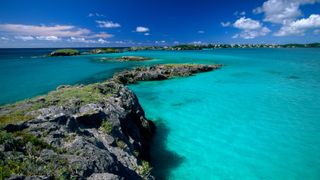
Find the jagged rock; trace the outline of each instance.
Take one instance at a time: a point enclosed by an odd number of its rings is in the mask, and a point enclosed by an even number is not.
[[[113,174],[107,173],[95,173],[91,175],[88,179],[89,180],[120,180],[123,179],[118,176]]]
[[[185,64],[170,64],[168,65],[157,65],[149,67],[139,67],[134,69],[130,71],[125,71],[115,74],[113,77],[114,80],[121,83],[126,84],[136,83],[138,81],[146,81],[159,80],[163,80],[178,76],[189,76],[195,74],[195,73],[212,71],[212,70],[220,68],[223,65],[207,65]]]
[[[133,70],[121,72],[108,81],[85,86],[65,87],[52,92],[45,96],[21,102],[11,105],[0,107],[0,119],[9,120],[19,123],[7,124],[2,130],[0,127],[0,160],[2,168],[9,168],[13,166],[23,167],[15,174],[5,174],[5,178],[16,179],[52,179],[60,177],[67,179],[109,179],[136,179],[153,178],[150,174],[140,174],[139,168],[142,164],[142,160],[149,160],[149,152],[151,140],[155,130],[155,125],[150,121],[146,119],[144,112],[135,94],[123,84],[133,83],[144,80],[160,80],[178,76],[185,76],[200,72],[204,72],[219,68],[219,66],[197,65],[159,65],[157,66],[137,68]]]

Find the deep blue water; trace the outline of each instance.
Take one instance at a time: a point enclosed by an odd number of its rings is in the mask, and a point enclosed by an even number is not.
[[[159,51],[129,52],[124,55],[142,55],[156,58],[147,62],[117,62],[103,63],[91,62],[95,58],[114,56],[122,56],[123,54],[47,58],[32,56],[46,54],[48,50],[13,50],[12,54],[0,49],[0,104],[12,102],[48,92],[61,84],[91,83],[104,80],[117,71],[139,65],[166,63],[221,63],[225,65],[222,69],[186,78],[180,78],[164,81],[139,83],[130,87],[137,95],[146,113],[146,116],[157,124],[157,131],[152,152],[153,158],[154,172],[159,178],[180,179],[320,179],[320,49],[220,49],[209,51],[185,51],[181,52]]]

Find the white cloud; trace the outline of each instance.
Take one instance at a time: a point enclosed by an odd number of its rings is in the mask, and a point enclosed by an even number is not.
[[[245,11],[239,12],[237,11],[233,13],[235,14],[233,15],[238,16],[242,16],[246,15],[246,12]]]
[[[98,27],[103,28],[117,28],[122,26],[118,23],[115,23],[111,21],[101,21],[97,20],[96,22],[98,25]]]
[[[136,32],[148,32],[149,30],[149,28],[141,26],[137,26],[139,27],[136,27]]]
[[[56,36],[37,36],[36,39],[41,40],[53,41],[57,41],[62,40]]]
[[[319,35],[320,33],[320,29],[316,29],[315,31],[314,29],[314,34]]]
[[[34,37],[30,36],[15,36],[15,39],[21,40],[25,41],[34,40]]]
[[[97,13],[90,13],[89,12],[88,17],[105,17],[105,15]]]
[[[5,37],[0,37],[0,39],[6,41],[10,39]]]
[[[229,22],[221,22],[221,26],[226,27],[230,26],[232,24]]]
[[[100,32],[102,33],[95,34],[91,37],[96,38],[109,38],[114,37],[112,36],[114,35],[110,34],[104,32]]]
[[[204,34],[206,32],[202,30],[199,30],[198,33],[200,34]]]
[[[149,36],[151,34],[149,33],[144,33],[145,36]]]
[[[317,2],[320,2],[320,0],[267,0],[267,1],[263,3],[262,7],[259,7],[253,10],[253,13],[257,14],[262,13],[266,14],[265,15],[264,21],[275,23],[284,24],[289,23],[293,21],[298,17],[302,15],[300,8],[301,5],[309,4],[313,4]]]
[[[97,40],[97,42],[102,44],[109,43],[111,42],[105,40],[101,38]]]
[[[160,40],[162,41],[155,41],[156,44],[162,44],[167,42],[164,40]]]
[[[260,22],[255,20],[253,20],[250,18],[241,17],[241,18],[236,21],[233,25],[235,27],[239,29],[246,30],[251,30],[260,29],[262,26]]]
[[[195,41],[190,44],[199,45],[204,43],[201,41]]]
[[[181,42],[177,41],[172,42],[175,44],[179,44]]]
[[[240,37],[246,39],[252,39],[260,36],[264,36],[268,34],[270,31],[271,30],[266,27],[263,27],[263,26],[259,21],[248,18],[242,17],[235,22],[234,22],[233,26],[236,28],[240,29],[241,31],[240,33],[233,36],[232,38],[236,38]]]
[[[311,14],[308,18],[305,18],[298,20],[292,22],[282,26],[280,30],[273,35],[277,36],[281,36],[298,35],[304,35],[306,31],[311,29],[318,28],[320,27],[320,15],[315,14]]]
[[[14,24],[0,24],[0,32],[3,32],[20,36],[55,36],[59,37],[82,36],[88,35],[90,32],[91,34],[90,30],[82,28],[78,28],[74,26],[68,25],[61,25],[49,26],[39,25],[41,26],[34,25]]]
[[[97,40],[88,39],[81,37],[70,37],[70,39],[66,40],[70,42],[85,43],[97,43],[101,44],[110,43],[110,42],[105,40],[101,38],[100,38]]]

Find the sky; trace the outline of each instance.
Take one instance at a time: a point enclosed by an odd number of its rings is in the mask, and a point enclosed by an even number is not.
[[[320,0],[188,0],[53,0],[2,0],[0,8],[0,48],[49,47],[86,47],[145,46],[152,45],[163,46],[181,44],[204,44],[208,43],[219,44],[225,43],[232,44],[259,44],[263,43],[274,44],[320,42]]]

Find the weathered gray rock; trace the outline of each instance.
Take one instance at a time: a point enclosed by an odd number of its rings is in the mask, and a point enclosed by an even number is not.
[[[0,120],[19,122],[21,123],[7,124],[4,128],[0,128],[0,165],[6,172],[10,172],[10,167],[20,167],[13,173],[5,174],[5,178],[16,179],[52,179],[60,177],[67,179],[146,179],[153,179],[149,172],[142,171],[142,161],[149,161],[149,153],[150,143],[155,130],[155,125],[146,119],[144,112],[135,94],[127,88],[125,84],[146,80],[162,80],[177,76],[188,76],[198,72],[204,72],[219,68],[221,66],[199,65],[160,65],[156,66],[137,68],[131,71],[126,71],[119,73],[106,82],[83,86],[66,86],[50,93],[46,96],[17,103],[12,105],[0,107]]]
[[[171,64],[167,65],[157,65],[149,67],[139,67],[129,71],[128,70],[115,74],[113,77],[114,80],[123,84],[128,84],[135,83],[138,81],[142,81],[163,80],[168,79],[173,77],[184,76],[190,76],[196,73],[212,71],[213,70],[218,69],[223,65],[207,65],[187,64]]]
[[[123,179],[118,176],[113,174],[107,173],[96,173],[92,174],[89,178],[88,176],[88,180],[120,180]]]

